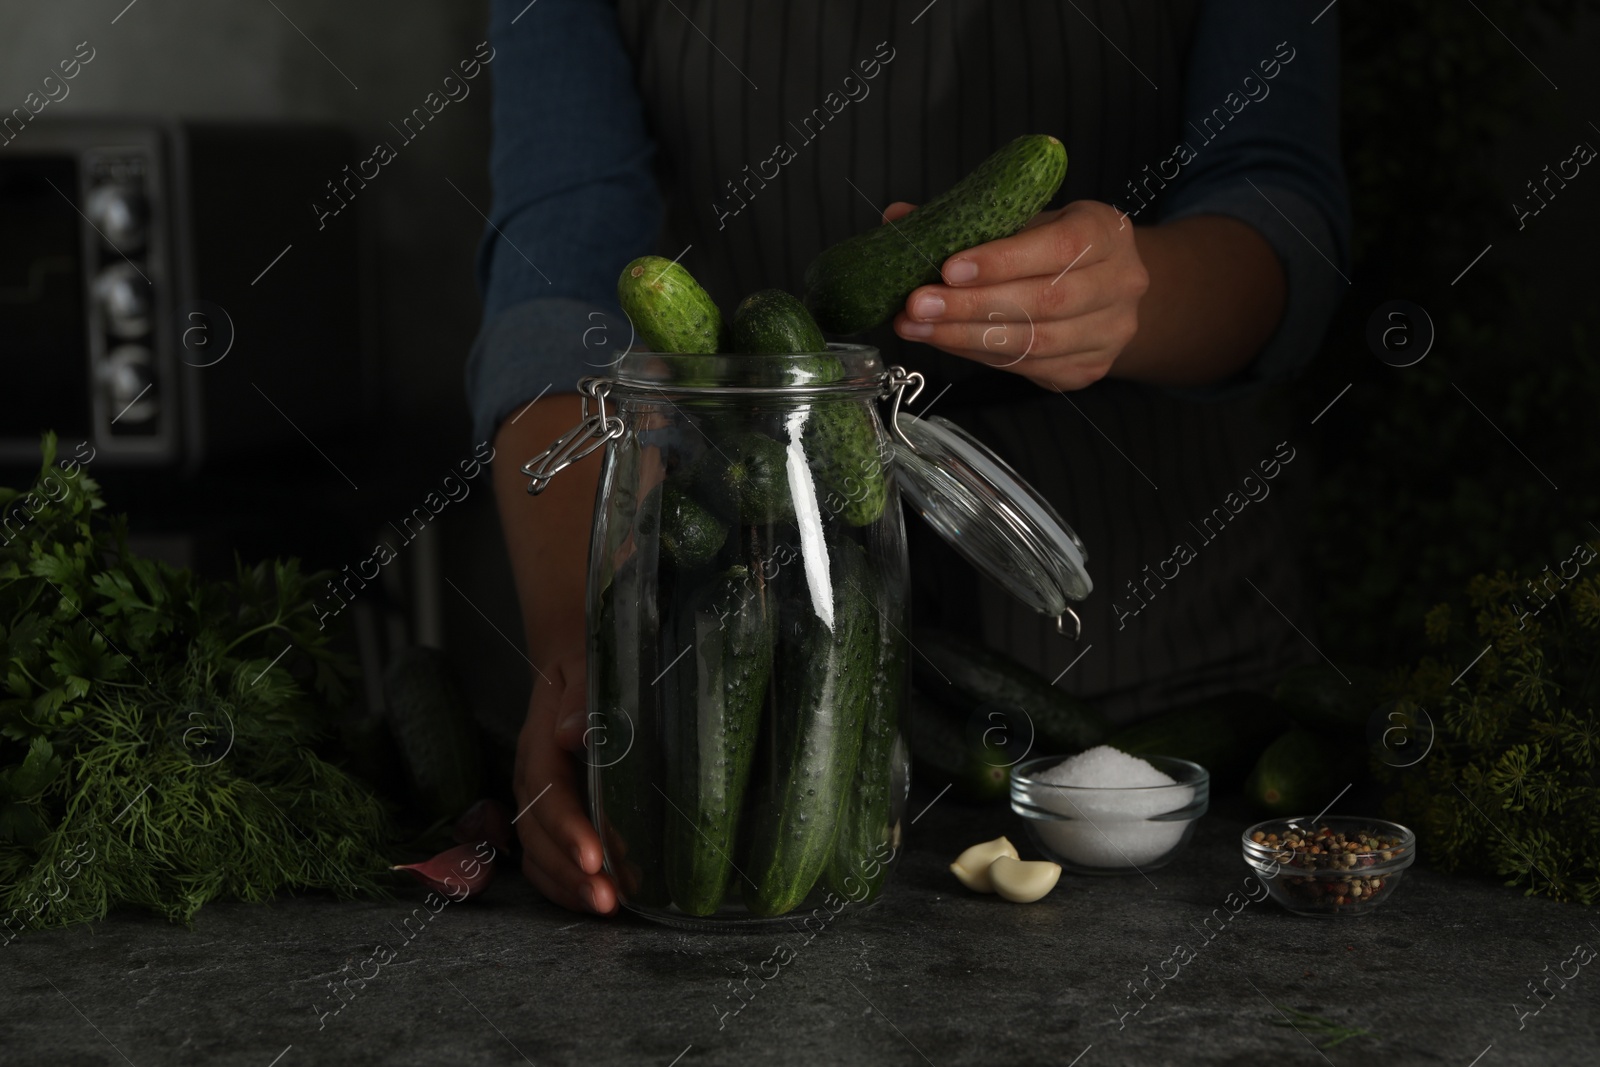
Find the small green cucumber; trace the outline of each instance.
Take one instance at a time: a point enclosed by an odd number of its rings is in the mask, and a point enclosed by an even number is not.
[[[868,903],[877,897],[900,842],[900,828],[896,819],[894,789],[898,762],[904,758],[899,739],[899,710],[904,704],[909,669],[905,657],[905,613],[900,607],[881,603],[877,607],[901,616],[891,624],[890,616],[881,616],[878,625],[878,654],[870,707],[864,721],[860,752],[852,788],[845,805],[832,856],[823,876],[826,886],[838,896],[855,903]]]
[[[865,551],[851,540],[830,540],[831,586],[832,625],[817,614],[809,594],[786,599],[783,610],[794,608],[794,617],[781,616],[771,742],[775,760],[771,796],[747,809],[753,826],[741,871],[751,882],[743,887],[746,906],[757,915],[776,916],[790,912],[804,900],[831,859],[845,801],[851,792],[866,718],[871,713],[878,646],[878,618],[871,593],[873,577]],[[784,573],[805,582],[797,567]]]
[[[728,527],[694,498],[670,483],[665,483],[651,492],[659,498],[659,512],[651,505],[657,502],[647,500],[642,507],[641,532],[647,534],[658,531],[662,557],[682,570],[692,570],[711,562],[728,537]]]
[[[871,410],[858,398],[842,397],[815,400],[799,433],[817,483],[820,505],[825,515],[834,515],[850,526],[865,526],[879,519],[887,503],[888,487],[880,430]]]
[[[1349,678],[1324,662],[1294,667],[1282,674],[1272,694],[1300,727],[1363,736],[1378,700],[1373,694],[1377,687],[1371,675],[1351,667]]]
[[[664,648],[663,659],[673,663],[667,693],[676,697],[667,710],[665,735],[666,801],[666,877],[674,904],[689,915],[710,916],[721,906],[730,878],[740,813],[751,772],[773,658],[776,625],[761,584],[751,580],[747,567],[736,566],[711,581],[682,604],[673,631],[677,648]]]
[[[653,352],[668,354],[715,354],[727,348],[728,336],[720,311],[710,296],[683,266],[659,256],[644,256],[629,262],[619,277],[617,289],[618,300],[638,335]],[[705,366],[691,362],[683,371],[681,385],[711,385]]]
[[[918,779],[942,791],[948,785],[954,798],[976,804],[987,804],[1005,800],[1009,796],[1010,768],[1022,757],[995,743],[986,730],[974,730],[970,713],[946,706],[915,690],[909,702],[908,740]]]
[[[435,648],[415,647],[402,652],[383,677],[383,691],[386,717],[419,810],[430,819],[456,818],[483,793],[478,727],[446,655]]]
[[[697,467],[697,488],[715,513],[729,521],[749,525],[765,525],[794,518],[794,507],[790,492],[785,445],[764,434],[754,431],[741,431],[724,438],[702,458]]]
[[[823,329],[832,333],[853,334],[875,327],[895,315],[914,288],[939,281],[942,263],[957,252],[1017,233],[1055,194],[1065,176],[1067,161],[1063,143],[1048,135],[1023,136],[1000,149],[949,190],[891,224],[883,224],[824,250],[805,271],[805,303]]]
[[[987,708],[1024,713],[1035,737],[1034,750],[1043,753],[1070,753],[1099,744],[1108,730],[1102,717],[1087,705],[1026,666],[990,648],[942,630],[918,630],[912,641],[918,653],[912,660],[918,689],[942,704],[971,711]]]
[[[1361,776],[1364,769],[1364,748],[1359,740],[1347,737],[1332,737],[1296,727],[1284,733],[1263,751],[1245,783],[1245,794],[1255,807],[1267,814],[1283,816],[1309,816],[1331,805],[1345,786]]]
[[[1292,724],[1283,707],[1269,697],[1255,691],[1237,691],[1217,695],[1161,713],[1118,730],[1105,739],[1105,743],[1131,755],[1143,757],[1154,755],[1175,757],[1200,764],[1208,770],[1213,790],[1231,790],[1240,784],[1263,749]]]
[[[823,333],[802,302],[791,294],[779,289],[765,289],[752,294],[744,299],[735,310],[731,328],[732,345],[735,351],[746,354],[777,354],[824,353],[828,351]]]
[[[877,431],[872,414],[858,399],[820,399],[811,406],[800,433],[817,484],[820,503],[826,515],[836,516],[851,526],[865,526],[881,516],[887,499],[887,485]],[[770,289],[751,294],[736,309],[732,326],[733,344],[742,353],[806,355],[818,384],[836,381],[844,372],[836,357],[827,355],[826,340],[802,302],[782,290]],[[774,512],[768,510],[754,517],[744,516],[746,522],[769,521]],[[783,485],[783,503],[792,515],[787,478]],[[772,453],[774,465],[784,459],[780,451]]]

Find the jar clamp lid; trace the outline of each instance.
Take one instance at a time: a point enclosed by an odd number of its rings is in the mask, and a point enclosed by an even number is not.
[[[901,490],[924,519],[964,558],[1036,611],[1055,618],[1058,632],[1078,638],[1082,624],[1068,602],[1086,599],[1094,586],[1086,568],[1087,548],[1052,506],[993,451],[951,421],[938,416],[917,417],[901,411],[902,402],[921,394],[923,376],[896,366],[882,373],[880,396],[892,399],[890,429],[895,439],[892,461]],[[530,478],[529,493],[541,493],[556,473],[624,433],[623,421],[607,411],[606,399],[615,381],[587,377],[578,384],[584,401],[581,423],[521,469]],[[786,385],[738,391],[803,395],[837,392],[837,385]],[[681,393],[716,394],[716,388],[677,390]]]
[[[915,399],[923,385],[921,375],[895,367],[886,374],[886,385],[894,397],[890,429],[897,439],[893,460],[902,493],[940,536],[973,565],[1038,612],[1056,618],[1058,632],[1078,638],[1082,623],[1067,602],[1086,599],[1094,586],[1086,568],[1087,548],[1050,504],[991,449],[951,421],[938,416],[919,417],[900,411],[902,399]]]

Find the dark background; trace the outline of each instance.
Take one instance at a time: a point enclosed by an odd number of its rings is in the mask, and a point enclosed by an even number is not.
[[[1569,2],[1345,2],[1337,4],[1346,49],[1344,145],[1358,228],[1351,287],[1319,360],[1287,394],[1309,417],[1351,386],[1318,423],[1318,501],[1305,558],[1319,590],[1318,642],[1335,662],[1390,668],[1419,653],[1425,608],[1459,593],[1473,573],[1557,564],[1581,537],[1596,537],[1600,371],[1594,358],[1600,173],[1591,165],[1520,232],[1511,205],[1526,181],[1570,155],[1578,140],[1600,146],[1600,101],[1592,58],[1600,39],[1598,5]],[[336,4],[143,0],[109,24],[123,0],[69,0],[12,17],[0,42],[0,101],[22,100],[51,64],[87,37],[98,52],[54,114],[310,120],[340,124],[366,145],[418,102],[485,38],[485,3],[349,0]],[[251,546],[338,568],[370,551],[370,532],[406,513],[473,451],[460,381],[479,315],[472,268],[482,223],[472,204],[487,209],[488,78],[479,77],[469,100],[450,106],[361,196],[370,247],[373,343],[378,371],[371,411],[331,458],[363,489],[328,512],[327,494],[344,492],[326,470],[280,488],[282,522],[260,530]],[[506,735],[519,723],[527,684],[520,630],[486,476],[434,523],[436,539],[407,553],[389,595],[423,640],[444,645],[462,666],[479,715]],[[1400,369],[1376,359],[1364,335],[1374,309],[1400,298],[1424,307],[1437,332],[1427,359]],[[96,475],[155,543],[170,532],[109,469]]]

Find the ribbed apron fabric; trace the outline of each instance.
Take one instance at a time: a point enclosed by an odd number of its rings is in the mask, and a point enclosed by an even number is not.
[[[919,203],[947,188],[1001,145],[1024,133],[1053,133],[1068,147],[1069,174],[1052,207],[1078,199],[1129,200],[1124,184],[1179,141],[1183,78],[1196,0],[862,0],[673,0],[618,0],[618,14],[654,139],[667,216],[657,253],[680,258],[725,309],[759,287],[801,292],[804,268],[822,248],[871,226],[894,199]],[[904,343],[885,327],[867,336],[888,360],[925,373],[929,385],[917,407],[955,420],[984,440],[1052,502],[1087,544],[1096,592],[1078,608],[1085,628],[1078,644],[961,562],[919,520],[911,519],[915,620],[977,634],[1101,707],[1112,721],[1129,721],[1186,700],[1267,684],[1286,666],[1315,656],[1287,620],[1309,631],[1290,525],[1294,494],[1310,484],[1311,460],[1300,451],[1265,484],[1258,468],[1289,435],[1269,396],[1204,403],[1148,387],[1108,380],[1066,396],[922,345]],[[1243,479],[1253,474],[1271,494],[1236,511]],[[1193,552],[1172,579],[1174,550],[1181,543]]]

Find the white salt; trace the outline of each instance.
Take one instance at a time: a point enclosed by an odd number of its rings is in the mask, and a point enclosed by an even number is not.
[[[1105,745],[1077,754],[1033,777],[1042,786],[1029,791],[1036,805],[1067,817],[1061,820],[1038,819],[1034,826],[1046,844],[1072,863],[1089,868],[1129,868],[1161,858],[1182,839],[1188,821],[1149,821],[1153,817],[1184,808],[1193,800],[1194,791],[1142,759]]]

